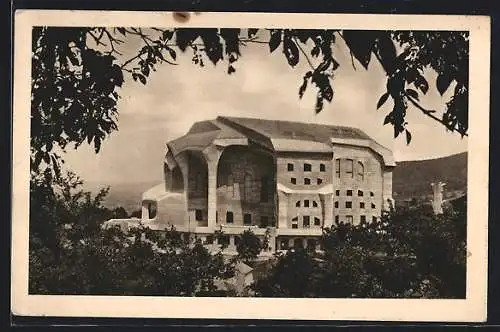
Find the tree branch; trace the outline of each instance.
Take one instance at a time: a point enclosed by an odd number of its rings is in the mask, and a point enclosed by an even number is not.
[[[299,49],[306,59],[308,63],[312,70],[314,70],[316,69],[313,65],[307,54],[302,47],[299,42],[298,42],[296,37],[293,37],[293,39],[297,45]]]
[[[349,47],[347,47],[349,50],[351,61],[352,66],[354,70],[358,70],[357,69],[354,62],[354,58],[352,52]],[[347,43],[345,39],[342,34],[341,34],[339,30],[336,31],[339,36],[343,39],[347,46]],[[379,60],[380,62],[380,59]]]
[[[417,108],[424,114],[429,117],[445,126],[447,128],[448,128],[447,124],[444,121],[433,114],[436,111],[430,110],[428,110],[422,107],[415,99],[410,96],[405,92],[403,92],[404,96]],[[453,131],[456,131],[460,133],[459,129],[453,128]],[[468,137],[468,133],[463,133],[463,135]]]

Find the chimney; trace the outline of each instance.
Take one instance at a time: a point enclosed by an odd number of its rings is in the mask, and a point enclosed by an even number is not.
[[[446,183],[440,182],[437,183],[431,183],[431,186],[433,190],[433,198],[432,203],[434,214],[442,214],[443,212],[442,204],[443,202],[443,189]]]

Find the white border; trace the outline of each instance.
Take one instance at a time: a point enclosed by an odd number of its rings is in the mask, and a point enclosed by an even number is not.
[[[486,320],[488,187],[490,28],[490,18],[483,16],[449,16],[350,14],[283,14],[261,13],[204,13],[192,16],[186,24],[175,22],[170,12],[69,11],[23,10],[15,12],[14,67],[13,154],[12,287],[12,312],[17,315],[170,318],[281,319],[311,320],[432,321],[477,322]],[[28,295],[28,248],[30,120],[31,54],[31,26],[129,26],[133,22],[133,26],[239,27],[283,27],[306,28],[433,30],[468,30],[470,34],[470,84],[469,103],[473,117],[469,119],[468,158],[468,220],[467,235],[468,248],[466,300],[324,299],[197,298],[70,296],[52,296]]]

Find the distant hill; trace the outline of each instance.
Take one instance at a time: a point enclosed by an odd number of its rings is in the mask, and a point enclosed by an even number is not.
[[[109,186],[110,190],[108,196],[105,198],[104,205],[109,208],[114,208],[120,206],[126,209],[129,214],[141,207],[142,196],[143,192],[156,185],[161,182],[161,180],[153,182],[121,183],[115,183],[104,185],[91,182],[84,182],[84,188],[93,192],[97,192],[101,188]]]
[[[455,196],[459,192],[466,192],[467,186],[467,152],[457,154],[441,158],[425,160],[408,161],[398,162],[393,174],[393,196],[396,201],[401,200],[414,199],[426,199],[432,197],[431,183],[440,181],[446,183],[444,190],[444,198]]]

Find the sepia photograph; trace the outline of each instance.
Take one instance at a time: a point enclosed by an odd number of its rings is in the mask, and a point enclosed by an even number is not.
[[[14,77],[13,300],[22,314],[94,315],[130,317],[135,306],[137,317],[252,318],[303,319],[484,320],[486,309],[488,132],[489,67],[489,20],[482,17],[455,17],[421,20],[373,15],[295,15],[196,13],[104,13],[27,11],[19,13]],[[129,302],[128,309],[110,309],[124,300]],[[213,307],[180,314],[196,305]]]

